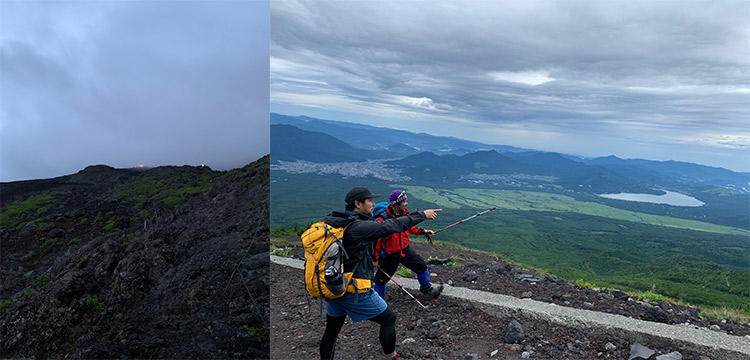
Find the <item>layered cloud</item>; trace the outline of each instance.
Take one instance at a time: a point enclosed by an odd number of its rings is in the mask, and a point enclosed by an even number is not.
[[[396,118],[430,119],[435,122],[431,132],[461,136],[483,141],[531,147],[544,144],[546,150],[575,152],[592,156],[602,152],[618,153],[624,156],[650,156],[625,149],[637,147],[661,153],[649,157],[659,159],[671,151],[666,146],[698,146],[715,150],[747,149],[750,130],[750,8],[742,1],[606,1],[553,2],[549,1],[400,2],[274,1],[271,6],[271,104],[288,110],[300,104],[294,101],[303,94],[328,99],[331,110]],[[598,144],[597,138],[617,139],[609,142],[614,148],[584,148],[585,143]],[[740,156],[736,164],[721,163],[736,169],[750,170],[750,161]],[[557,142],[535,140],[534,128],[546,139],[552,133]],[[525,129],[525,138],[505,134],[515,134],[518,129]],[[684,154],[699,155],[700,149],[694,148]]]

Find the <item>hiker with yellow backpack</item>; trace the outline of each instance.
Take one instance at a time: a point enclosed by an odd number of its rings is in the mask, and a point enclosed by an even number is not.
[[[433,209],[411,212],[407,215],[378,222],[372,220],[374,205],[373,198],[381,195],[371,193],[366,187],[355,187],[348,192],[345,198],[346,211],[342,212],[335,211],[325,217],[324,221],[314,224],[301,236],[306,253],[306,264],[305,279],[307,291],[312,297],[325,298],[326,306],[326,327],[320,343],[320,351],[321,359],[333,359],[336,339],[344,324],[347,315],[355,322],[370,320],[380,325],[379,339],[386,359],[395,358],[396,333],[395,328],[396,316],[381,297],[372,290],[373,262],[374,247],[379,238],[396,233],[400,233],[427,219],[433,220],[441,209]]]

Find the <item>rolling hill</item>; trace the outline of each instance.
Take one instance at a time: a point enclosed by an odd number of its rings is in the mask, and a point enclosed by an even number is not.
[[[291,161],[302,160],[314,162],[352,162],[365,161],[369,158],[382,155],[382,153],[374,151],[357,148],[330,135],[319,132],[302,130],[294,126],[288,125],[271,125],[271,162],[281,161]]]
[[[655,182],[662,181],[657,184],[678,184],[693,187],[716,186],[726,187],[741,193],[750,193],[750,174],[734,172],[726,169],[684,162],[672,161],[656,161],[641,159],[621,159],[614,156],[607,156],[584,161],[586,164],[603,166],[625,177],[629,177],[641,181],[651,181]]]

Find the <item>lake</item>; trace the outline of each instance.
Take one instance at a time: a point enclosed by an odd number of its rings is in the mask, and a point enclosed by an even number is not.
[[[662,204],[666,204],[674,206],[678,206],[697,207],[706,204],[692,197],[682,194],[674,192],[665,191],[665,194],[661,195],[630,193],[608,194],[599,194],[598,196],[611,199],[616,199],[620,200],[642,202]]]

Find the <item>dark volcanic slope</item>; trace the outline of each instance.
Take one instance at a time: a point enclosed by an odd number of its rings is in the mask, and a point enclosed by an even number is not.
[[[0,314],[2,357],[105,358],[267,358],[269,321],[268,257],[269,161],[267,156],[247,166],[227,172],[212,171],[209,167],[162,167],[140,172],[99,166],[91,167],[73,175],[52,179],[2,184],[0,296],[3,305]]]
[[[521,359],[525,358],[542,359],[629,359],[631,342],[614,336],[596,336],[577,330],[526,319],[498,318],[462,304],[438,298],[430,301],[422,300],[431,310],[423,310],[403,293],[387,293],[386,300],[397,316],[397,352],[405,359]],[[325,325],[320,319],[318,302],[313,298],[308,308],[304,286],[300,284],[304,271],[271,263],[271,306],[272,310],[271,355],[272,359],[310,359],[319,357],[318,345]],[[368,321],[353,324],[349,318],[337,340],[336,359],[382,359],[382,349],[378,341],[378,325]],[[514,320],[518,321],[524,334],[514,340],[506,337],[509,324]],[[671,353],[675,349],[659,348],[649,344],[643,344],[661,354]],[[684,353],[686,359],[701,359],[698,354]]]
[[[527,319],[497,318],[447,299],[421,300],[431,305],[428,311],[421,310],[406,294],[397,289],[389,289],[386,296],[387,301],[397,315],[397,349],[405,359],[473,359],[467,354],[474,354],[483,359],[522,359],[525,351],[532,359],[629,359],[631,341],[615,336],[600,336],[583,331]],[[566,280],[539,274],[533,270],[510,264],[492,255],[438,244],[432,245],[413,241],[412,245],[421,256],[442,259],[453,257],[455,266],[429,265],[433,280],[473,289],[554,303],[560,305],[617,314],[649,321],[708,327],[734,335],[743,336],[750,334],[750,326],[730,321],[721,321],[699,317],[700,309],[654,301],[639,301],[626,293],[581,288]],[[318,344],[324,326],[319,317],[319,306],[316,298],[308,302],[302,279],[303,271],[271,263],[271,354],[274,359],[303,359],[318,356]],[[354,323],[348,321],[337,342],[336,358],[378,359],[381,351],[377,338],[377,325],[368,322]],[[506,338],[509,323],[515,319],[520,323],[524,332],[523,338],[516,343]],[[643,343],[659,355],[679,350]],[[296,245],[288,252],[295,258],[303,258],[303,249]],[[700,354],[683,352],[684,359],[708,359]],[[299,239],[286,239],[293,243]]]

